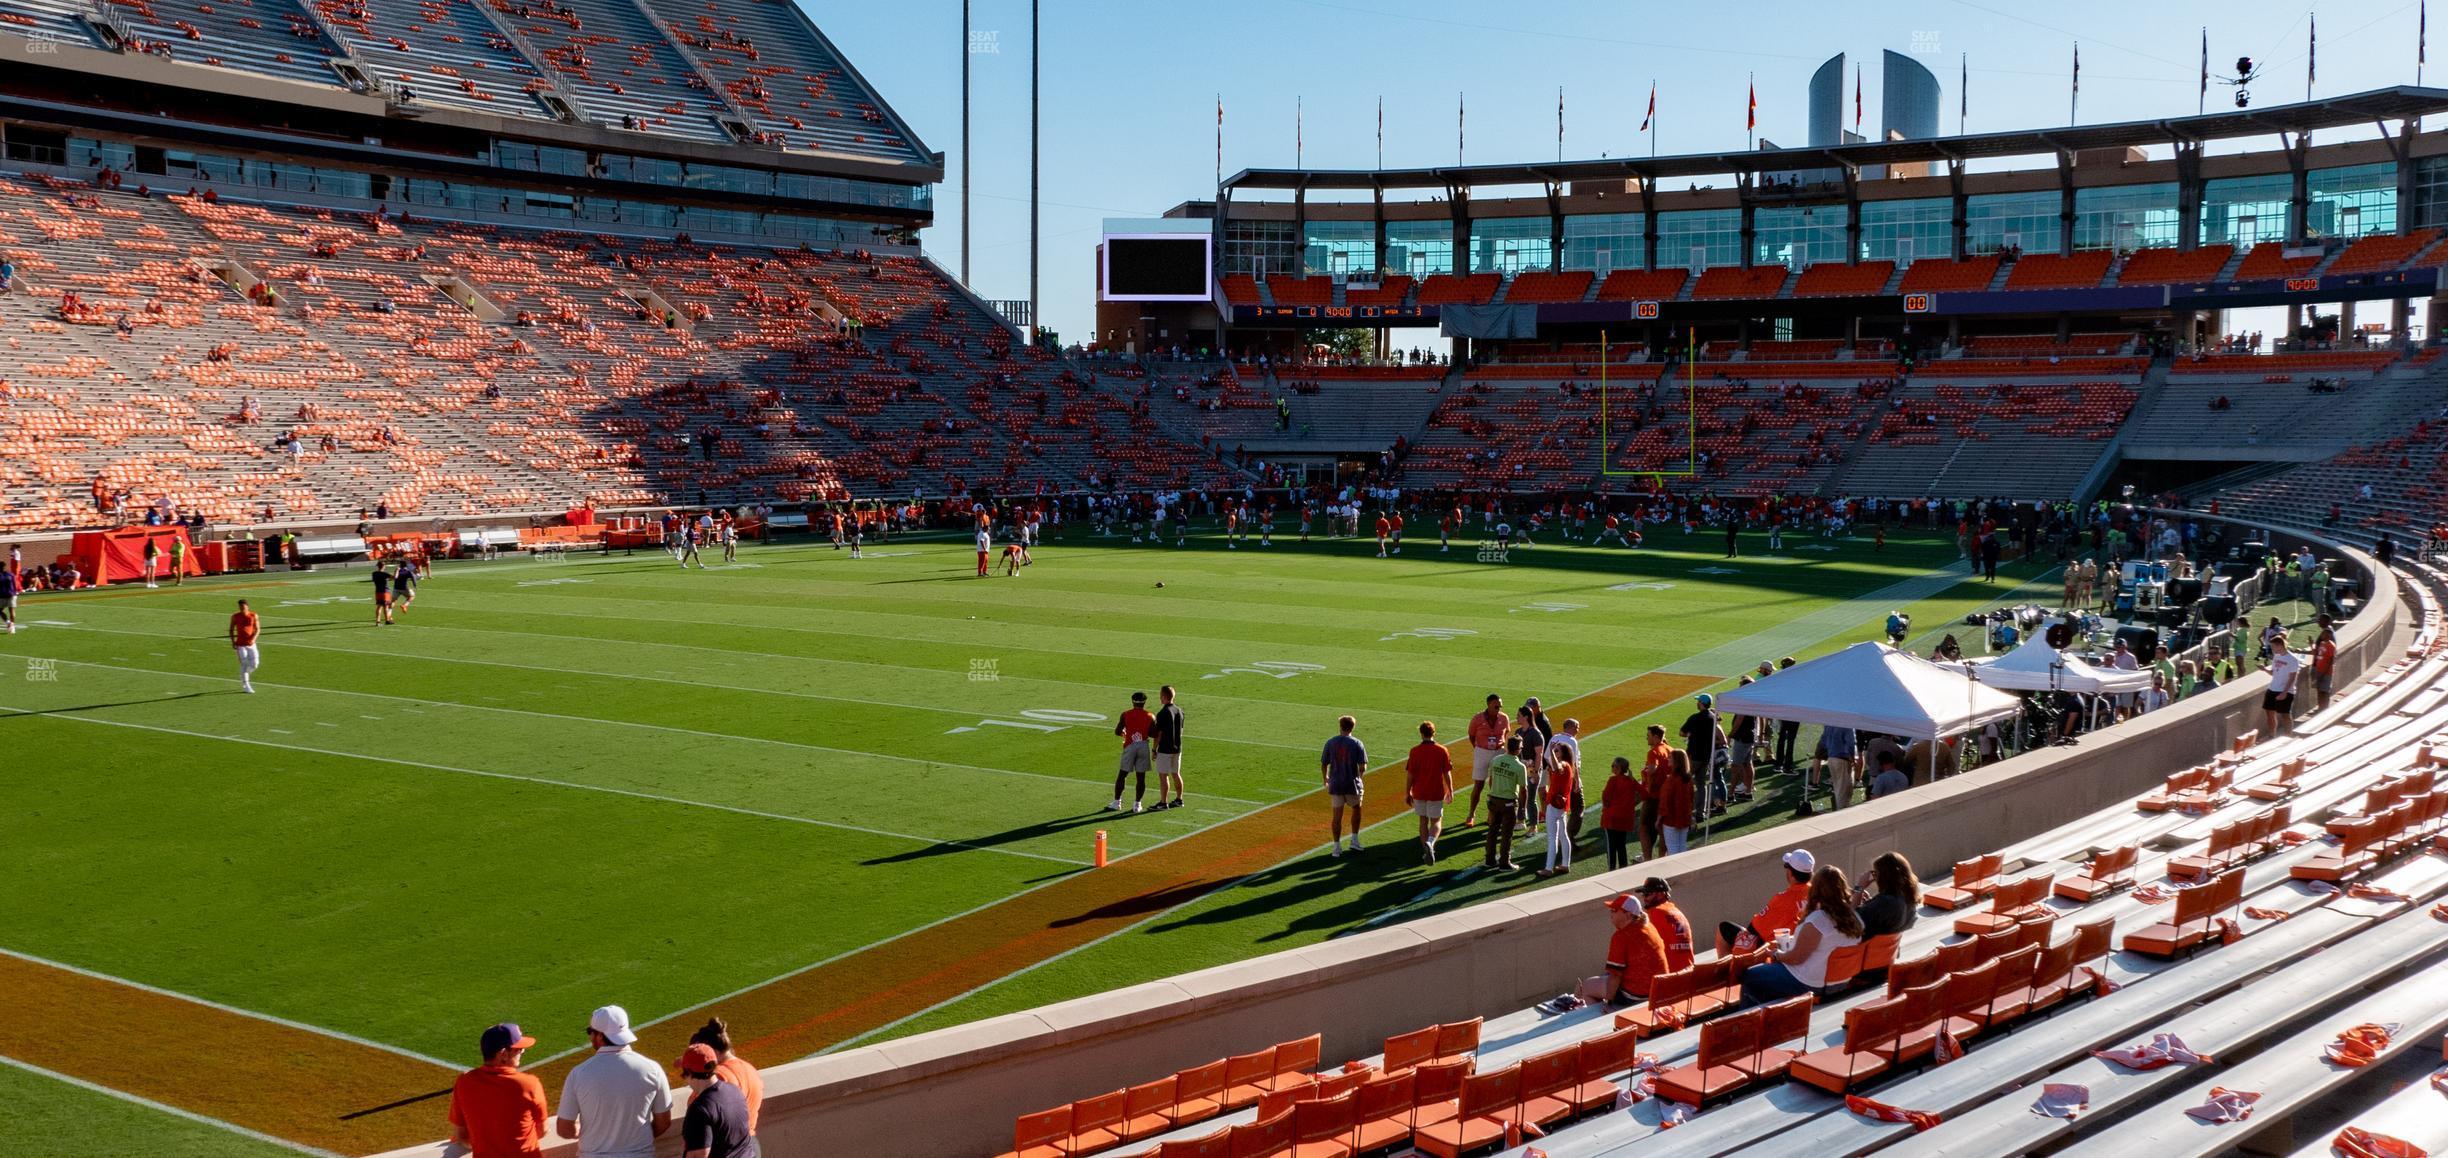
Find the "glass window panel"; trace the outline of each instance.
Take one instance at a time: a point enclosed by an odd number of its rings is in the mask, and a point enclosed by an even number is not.
[[[1682,268],[1696,271],[1711,265],[1739,265],[1743,256],[1739,209],[1664,212],[1658,215],[1658,267],[1667,269]]]
[[[1388,271],[1420,278],[1439,273],[1450,273],[1454,271],[1453,224],[1444,220],[1391,221],[1386,224],[1387,240],[1386,266]]]
[[[1950,198],[1863,202],[1862,209],[1861,257],[1866,260],[1890,260],[1905,265],[1922,258],[1952,258],[1954,241],[1953,206]]]
[[[2350,238],[2396,232],[2398,211],[2394,163],[2382,162],[2373,164],[2313,170],[2307,174],[2309,203],[2306,231],[2310,237]]]
[[[1847,212],[1843,204],[1802,206],[1765,206],[1754,210],[1753,265],[1784,265],[1792,269],[1820,262],[1844,262]]]
[[[2292,181],[2287,174],[2215,179],[2205,182],[2201,220],[2201,244],[2229,243],[2241,248],[2267,241],[2283,242],[2289,237],[2288,220]]]
[[[1642,269],[1645,264],[1645,215],[1641,213],[1569,215],[1564,220],[1564,248],[1562,265],[1565,270],[1588,270],[1602,275],[1615,269]]]
[[[2174,247],[2178,242],[2178,195],[2175,183],[2150,184],[2076,189],[2074,245],[2076,249],[2111,249],[2126,251],[2148,247]]]
[[[2061,194],[2055,190],[2034,192],[1976,195],[1967,198],[1967,251],[1972,254],[1993,253],[2012,247],[2027,253],[2056,253],[2060,247],[2061,235],[2060,218]]]
[[[1375,225],[1373,221],[1324,221],[1312,220],[1305,223],[1304,248],[1304,264],[1308,273],[1372,278],[1377,268]]]
[[[1471,223],[1471,268],[1472,273],[1499,272],[1509,275],[1525,270],[1547,270],[1552,267],[1554,251],[1552,218],[1542,216],[1477,219]]]

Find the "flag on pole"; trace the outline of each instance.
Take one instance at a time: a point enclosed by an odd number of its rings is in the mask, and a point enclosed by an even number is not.
[[[2306,99],[2310,99],[2316,75],[2317,37],[2317,21],[2316,14],[2310,14],[2308,27]]]
[[[1466,109],[1465,94],[1457,93],[1457,165],[1462,164],[1465,153],[1465,125]]]
[[[1861,65],[1857,64],[1855,100],[1855,134],[1859,135],[1863,120],[1863,69]]]
[[[1376,132],[1377,144],[1377,156],[1379,168],[1383,168],[1383,147],[1384,139],[1383,100],[1382,95],[1378,98],[1377,107]]]
[[[2423,66],[2427,63],[2427,0],[2418,6],[2418,23],[2417,80],[2418,87],[2422,82]]]
[[[1655,80],[1649,98],[1647,109],[1638,131],[1645,132],[1650,131],[1657,107],[1657,92]]]
[[[2072,70],[2072,81],[2070,94],[2069,115],[2069,123],[2078,122],[2079,86],[2079,42],[2076,42],[2073,49]]]
[[[1565,114],[1564,91],[1563,87],[1559,85],[1557,114],[1558,126],[1558,158],[1562,159],[1565,130]]]
[[[1219,187],[1221,183],[1222,153],[1222,134],[1224,123],[1224,108],[1219,92],[1216,99],[1216,179]]]
[[[1303,108],[1304,98],[1296,95],[1296,168],[1301,167],[1304,151]]]
[[[1756,129],[1756,111],[1757,107],[1755,78],[1750,82],[1747,106],[1746,129],[1748,133]]]
[[[2199,78],[2199,94],[2197,98],[2197,114],[2206,111],[2206,95],[2209,82],[2209,51],[2206,26],[2202,29],[2201,52],[2201,62]]]
[[[1965,123],[1968,118],[1968,53],[1962,54],[1959,61],[1959,136],[1965,132]]]

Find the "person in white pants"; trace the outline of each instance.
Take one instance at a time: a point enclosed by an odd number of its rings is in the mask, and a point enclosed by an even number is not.
[[[1566,720],[1566,732],[1555,737],[1547,749],[1544,783],[1544,828],[1547,844],[1545,867],[1536,875],[1543,878],[1569,873],[1572,855],[1572,839],[1568,824],[1574,791],[1579,783],[1579,749],[1577,740],[1578,720]]]
[[[229,621],[228,635],[237,659],[242,693],[253,694],[251,675],[259,667],[260,659],[257,643],[260,627],[258,618],[245,599],[237,601],[237,609]]]

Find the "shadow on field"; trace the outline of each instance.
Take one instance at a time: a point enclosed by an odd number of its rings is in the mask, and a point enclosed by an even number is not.
[[[981,847],[995,847],[1058,834],[1068,830],[1099,822],[1113,814],[1101,811],[1034,824],[987,835],[964,837],[886,856],[869,859],[861,863],[870,866],[913,862],[939,856],[956,855],[973,851]]]
[[[944,582],[978,578],[972,569],[947,568],[945,574],[876,581],[876,585],[895,585],[899,584]]]
[[[1419,873],[1407,871],[1419,867],[1417,843],[1409,840],[1378,845],[1358,854],[1332,859],[1323,853],[1246,878],[1239,886],[1246,899],[1212,907],[1155,925],[1150,932],[1178,931],[1197,926],[1249,921],[1256,927],[1269,926],[1285,912],[1327,897],[1337,898],[1333,903],[1290,919],[1254,938],[1259,943],[1278,941],[1306,933],[1347,932],[1390,911],[1420,902],[1425,890],[1457,891],[1446,872]],[[1471,903],[1539,882],[1526,870],[1498,877],[1480,876],[1463,886]],[[1445,855],[1439,864],[1458,872],[1477,866],[1478,839],[1439,841]]]
[[[1214,880],[1202,880],[1178,884],[1132,897],[1050,922],[1049,927],[1059,928],[1100,921],[1141,917],[1191,902],[1225,882]]]
[[[63,715],[125,707],[142,706],[210,696],[237,695],[237,688],[185,693],[142,699],[37,710],[0,712],[0,722],[20,718]]]

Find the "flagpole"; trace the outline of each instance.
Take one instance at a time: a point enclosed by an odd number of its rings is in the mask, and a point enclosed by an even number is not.
[[[1968,118],[1968,52],[1961,54],[1959,62],[1959,117],[1958,136],[1964,135],[1966,131],[1966,122]]]
[[[1657,154],[1657,128],[1655,124],[1656,96],[1657,81],[1653,78],[1652,90],[1648,120],[1648,130],[1650,149],[1650,156],[1654,160]]]
[[[1304,144],[1302,120],[1304,98],[1296,94],[1296,169],[1302,168],[1304,155]]]
[[[1756,72],[1749,74],[1746,119],[1746,151],[1756,150],[1755,136],[1756,118]]]
[[[2417,86],[2422,86],[2424,69],[2427,55],[2427,0],[2418,5]]]
[[[2079,42],[2076,41],[2073,51],[2072,81],[2069,106],[2069,125],[2079,124],[2078,110],[2079,98]]]
[[[2312,98],[2314,83],[2316,75],[2317,27],[2316,13],[2308,15],[2308,34],[2307,73],[2305,99],[2308,103]]]

